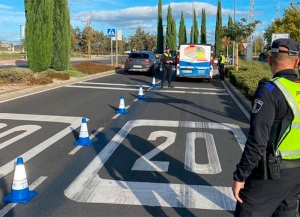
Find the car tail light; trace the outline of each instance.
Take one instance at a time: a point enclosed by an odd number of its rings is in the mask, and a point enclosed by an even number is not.
[[[149,59],[143,60],[147,63],[150,63],[152,61]]]
[[[128,58],[127,57],[126,62],[130,62],[131,60],[132,59]]]

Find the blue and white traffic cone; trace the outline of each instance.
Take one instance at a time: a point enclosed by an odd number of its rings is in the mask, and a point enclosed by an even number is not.
[[[143,91],[142,85],[140,85],[138,97],[137,95],[137,99],[145,99],[145,97]]]
[[[120,97],[119,109],[116,111],[116,114],[127,114],[128,113],[125,106],[124,96],[122,94]]]
[[[156,87],[155,77],[154,76],[152,82],[151,87],[154,87],[152,88]]]
[[[74,145],[79,146],[90,146],[93,142],[93,140],[90,140],[89,137],[87,123],[86,118],[82,118],[82,123],[81,125],[79,138],[74,144]]]
[[[11,193],[5,196],[2,200],[3,203],[18,203],[25,204],[29,202],[37,193],[36,191],[29,191],[25,168],[23,161],[23,158],[19,157],[16,164],[15,169],[12,187]]]

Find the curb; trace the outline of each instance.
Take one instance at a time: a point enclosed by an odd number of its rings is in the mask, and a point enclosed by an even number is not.
[[[116,69],[116,70],[112,70],[110,71],[104,72],[97,74],[89,75],[71,80],[63,81],[57,83],[53,83],[45,85],[39,86],[31,87],[21,90],[11,92],[2,94],[0,96],[0,103],[4,101],[5,101],[20,97],[30,94],[34,94],[34,93],[46,91],[54,89],[70,84],[76,83],[82,81],[90,80],[96,78],[103,77],[103,75],[107,75],[116,73],[117,70],[120,70],[121,69]]]
[[[251,102],[235,87],[230,83],[229,79],[226,78],[224,81],[230,90],[240,102],[245,109],[250,112],[252,108]]]

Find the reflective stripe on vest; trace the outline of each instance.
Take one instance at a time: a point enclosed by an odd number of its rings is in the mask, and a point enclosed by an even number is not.
[[[221,55],[221,64],[224,64],[225,62],[225,58],[226,60],[225,55]]]
[[[284,95],[287,102],[293,113],[294,117],[291,124],[286,130],[280,139],[277,145],[278,149],[281,153],[282,159],[287,160],[291,160],[300,159],[300,102],[300,84],[281,77],[282,78],[276,78],[271,80],[279,89]]]
[[[165,53],[163,54],[167,57],[172,57],[171,53],[167,54],[169,53]]]

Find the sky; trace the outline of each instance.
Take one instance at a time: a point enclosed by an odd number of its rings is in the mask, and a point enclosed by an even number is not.
[[[82,30],[86,24],[87,18],[90,15],[91,25],[95,30],[102,31],[107,35],[107,29],[113,29],[122,30],[123,37],[128,37],[134,34],[139,25],[145,32],[156,34],[157,30],[157,6],[158,0],[68,0],[71,17],[71,23],[74,28],[78,26]],[[0,40],[3,42],[11,42],[16,45],[20,43],[20,39],[23,35],[21,29],[25,24],[24,0],[0,0]],[[254,0],[254,19],[263,22],[257,26],[254,37],[263,36],[264,29],[275,19],[277,6],[279,6],[279,16],[283,15],[284,8],[288,8],[290,0]],[[162,0],[163,8],[163,24],[166,24],[167,10],[168,6],[171,5],[174,17],[177,23],[177,29],[178,31],[181,12],[184,11],[185,23],[187,28],[188,38],[191,27],[191,22],[193,5],[193,1],[181,0]],[[205,7],[207,19],[207,37],[208,43],[214,43],[214,35],[218,0],[204,0],[198,1],[194,0],[194,7],[197,13],[199,30],[201,25],[201,10]],[[228,23],[228,14],[234,17],[234,1],[235,3],[236,20],[243,18],[249,18],[250,0],[221,0],[222,12],[222,24],[225,25]]]

